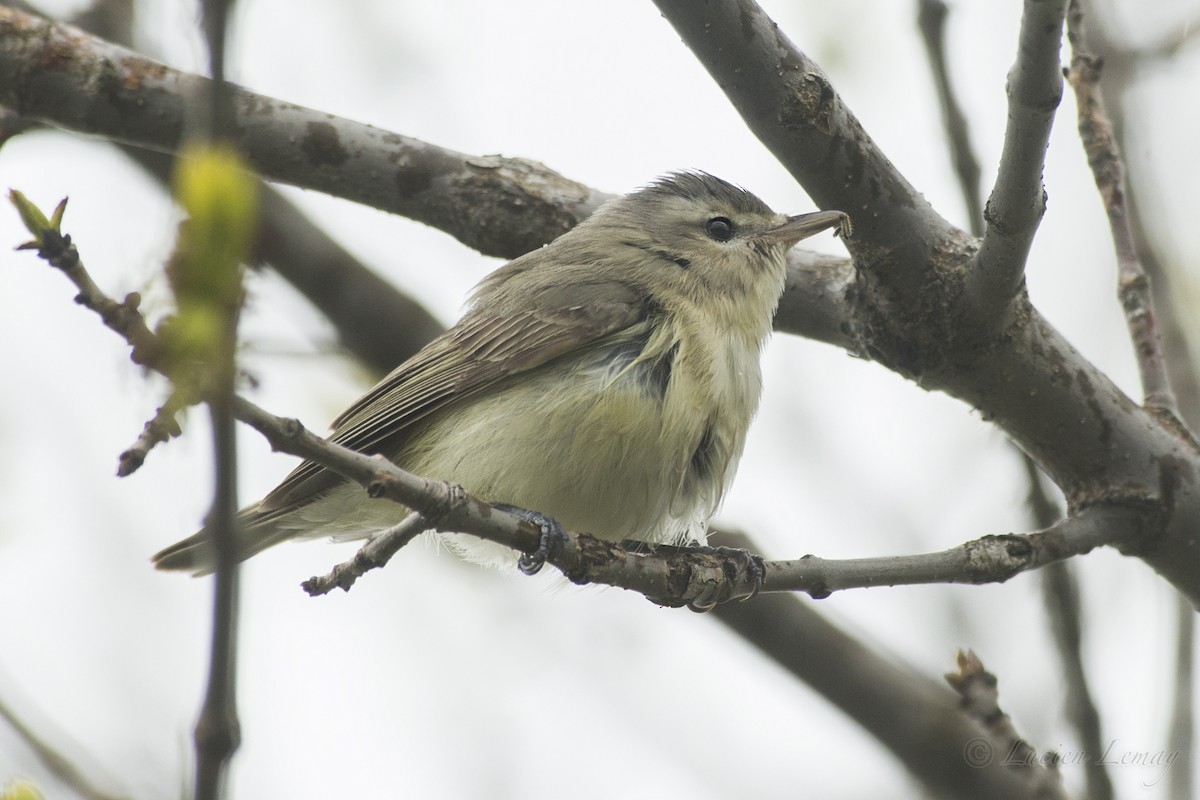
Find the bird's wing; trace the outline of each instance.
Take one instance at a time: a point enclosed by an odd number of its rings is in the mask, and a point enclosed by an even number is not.
[[[615,281],[546,289],[531,303],[511,313],[500,313],[478,307],[388,375],[334,421],[331,441],[365,453],[388,452],[416,421],[472,395],[505,378],[535,368],[627,328],[645,318],[648,309],[629,286]],[[259,503],[258,512],[277,512],[307,504],[341,480],[335,473],[307,460]]]

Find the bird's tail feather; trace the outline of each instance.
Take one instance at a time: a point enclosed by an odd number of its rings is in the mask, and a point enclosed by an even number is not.
[[[238,513],[236,530],[237,560],[242,561],[297,534],[295,530],[282,527],[278,523],[279,513],[259,512],[257,506],[252,506]],[[211,573],[215,567],[215,556],[208,527],[162,550],[152,557],[153,565],[159,570],[189,571],[198,576]]]

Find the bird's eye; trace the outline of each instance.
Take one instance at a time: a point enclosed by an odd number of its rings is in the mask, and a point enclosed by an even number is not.
[[[705,228],[709,237],[718,242],[726,242],[733,238],[735,231],[735,227],[731,220],[725,217],[715,217],[707,221]]]

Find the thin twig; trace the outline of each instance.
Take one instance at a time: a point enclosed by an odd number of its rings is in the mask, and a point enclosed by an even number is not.
[[[1007,78],[1008,117],[997,178],[984,211],[986,229],[965,286],[967,302],[982,321],[997,329],[1009,320],[1012,304],[1022,285],[1026,260],[1035,234],[1046,209],[1046,195],[1042,180],[1044,161],[1055,112],[1061,99],[1063,83],[1059,58],[1067,0],[1026,0],[1022,17],[1017,58]]]
[[[239,304],[235,302],[212,303],[218,316],[211,322],[219,339],[212,368],[212,383],[206,398],[211,418],[215,468],[215,488],[211,509],[205,521],[212,545],[214,569],[212,623],[208,679],[194,733],[197,762],[194,793],[196,800],[217,800],[224,795],[224,785],[230,763],[239,746],[241,735],[236,693],[239,568],[236,515],[238,510],[237,487],[238,469],[236,423],[234,412]],[[234,129],[230,92],[224,78],[227,28],[230,11],[236,0],[203,0],[202,11],[212,79],[202,120],[190,120],[193,124],[200,121],[204,140],[211,144],[223,142]],[[239,285],[225,294],[240,299],[242,274],[239,266],[229,277]],[[207,264],[193,264],[192,269],[207,268]]]
[[[368,571],[382,567],[401,549],[419,535],[432,527],[429,522],[421,513],[413,512],[395,526],[371,536],[349,561],[336,565],[327,575],[310,578],[302,583],[302,587],[311,597],[326,594],[337,588],[348,591],[358,579]]]
[[[1042,589],[1052,631],[1064,672],[1065,695],[1064,702],[1068,719],[1078,733],[1081,751],[1090,754],[1104,753],[1100,715],[1090,691],[1082,658],[1081,606],[1078,585],[1072,565],[1066,561],[1048,565],[1042,576]],[[1114,790],[1104,759],[1094,757],[1084,760],[1086,795],[1090,800],[1111,800],[1114,796]]]
[[[980,195],[981,172],[979,162],[972,148],[968,123],[952,87],[945,47],[945,24],[949,9],[943,0],[919,0],[918,25],[930,64],[942,117],[942,121],[969,224],[969,229],[975,237],[983,234],[983,213]]]
[[[807,556],[799,560],[768,562],[763,591],[804,591],[816,598],[823,598],[833,592],[850,588],[938,583],[962,583],[973,584],[1002,582],[1022,572],[1089,552],[1097,547],[1138,537],[1138,515],[1117,508],[1092,507],[1038,532],[987,536],[939,552],[915,555],[836,560]]]
[[[240,726],[236,704],[238,592],[238,566],[235,522],[236,506],[236,434],[229,393],[223,393],[209,399],[216,459],[216,491],[206,526],[213,538],[215,577],[213,589],[213,624],[208,681],[194,735],[197,757],[195,797],[199,800],[213,800],[221,796],[228,765],[240,743]]]
[[[0,719],[4,720],[31,750],[48,771],[86,800],[124,800],[121,796],[110,794],[95,786],[92,782],[77,766],[45,740],[27,723],[22,719],[5,703],[0,700]]]
[[[1042,590],[1052,630],[1064,671],[1066,714],[1078,733],[1082,751],[1092,755],[1104,752],[1099,711],[1091,695],[1082,653],[1082,613],[1077,582],[1071,564],[1064,561],[1049,565],[1042,573]],[[1030,489],[1028,501],[1035,524],[1047,526],[1062,515],[1058,505],[1047,493],[1040,472],[1032,459],[1022,454]],[[1084,765],[1088,800],[1111,800],[1115,794],[1104,760],[1100,758],[1087,758]]]
[[[1011,719],[1000,707],[998,701],[998,681],[996,676],[986,670],[978,657],[972,651],[960,652],[957,659],[958,672],[946,674],[945,679],[962,698],[962,709],[969,717],[977,721],[992,740],[1001,743],[1002,764],[1017,771],[1024,771],[1033,788],[1031,795],[1041,800],[1051,798],[1066,798],[1058,768],[1058,756],[1052,753],[1040,754],[1016,730]],[[979,740],[977,749],[964,751],[964,757],[991,761],[998,754],[989,741]]]
[[[1068,37],[1073,52],[1068,77],[1077,99],[1078,127],[1108,219],[1118,263],[1118,291],[1135,351],[1146,406],[1165,410],[1177,416],[1178,410],[1165,362],[1149,280],[1138,254],[1126,206],[1125,169],[1105,107],[1099,81],[1102,62],[1088,51],[1083,11],[1078,0],[1072,0],[1068,17]]]
[[[173,390],[167,400],[146,423],[134,444],[119,455],[117,477],[126,477],[137,471],[141,467],[149,453],[156,445],[167,442],[172,438],[180,436],[182,432],[176,416],[187,404],[178,390]]]
[[[1168,736],[1168,751],[1180,761],[1180,767],[1171,771],[1168,787],[1168,796],[1175,798],[1195,798],[1195,783],[1192,767],[1195,748],[1194,714],[1195,680],[1195,666],[1194,661],[1196,609],[1184,596],[1180,595],[1175,599],[1176,631],[1175,676]]]
[[[1159,330],[1171,387],[1182,419],[1194,431],[1200,423],[1200,381],[1187,330],[1191,308],[1185,293],[1171,293],[1171,283],[1181,270],[1156,250],[1154,241],[1147,234],[1147,221],[1141,210],[1139,182],[1149,180],[1144,173],[1127,175],[1125,212],[1142,265],[1150,276]],[[1103,54],[1105,68],[1101,76],[1105,95],[1119,99],[1109,111],[1114,135],[1120,143],[1124,130],[1124,100],[1132,95],[1129,88],[1136,75],[1135,67],[1143,65],[1148,60],[1172,56],[1183,46],[1195,43],[1200,27],[1193,18],[1176,27],[1176,32],[1158,42],[1131,48],[1119,45],[1112,34],[1098,25],[1090,31],[1091,46]],[[1183,764],[1192,762],[1195,749],[1194,685],[1195,679],[1194,648],[1196,618],[1195,607],[1182,597],[1176,607],[1176,650],[1174,655],[1175,675],[1168,733],[1168,751]],[[1195,797],[1194,772],[1187,768],[1172,770],[1168,785],[1168,795],[1172,797]]]

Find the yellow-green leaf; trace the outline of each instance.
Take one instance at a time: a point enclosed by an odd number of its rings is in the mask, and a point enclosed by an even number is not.
[[[17,249],[29,249],[41,247],[44,232],[48,230],[60,232],[60,226],[68,198],[63,198],[57,206],[51,219],[47,218],[45,214],[20,191],[15,189],[10,189],[9,198],[18,211],[20,217],[24,225],[34,238],[31,242],[22,245]]]
[[[44,796],[37,787],[36,785],[29,781],[22,779],[16,779],[6,785],[0,793],[0,800],[44,800]]]
[[[257,181],[248,171],[240,155],[228,146],[203,144],[186,149],[178,163],[175,178],[175,194],[189,218],[181,230],[179,245],[168,274],[181,307],[193,301],[213,304],[228,308],[237,305],[241,296],[240,265],[249,258],[257,225]]]

